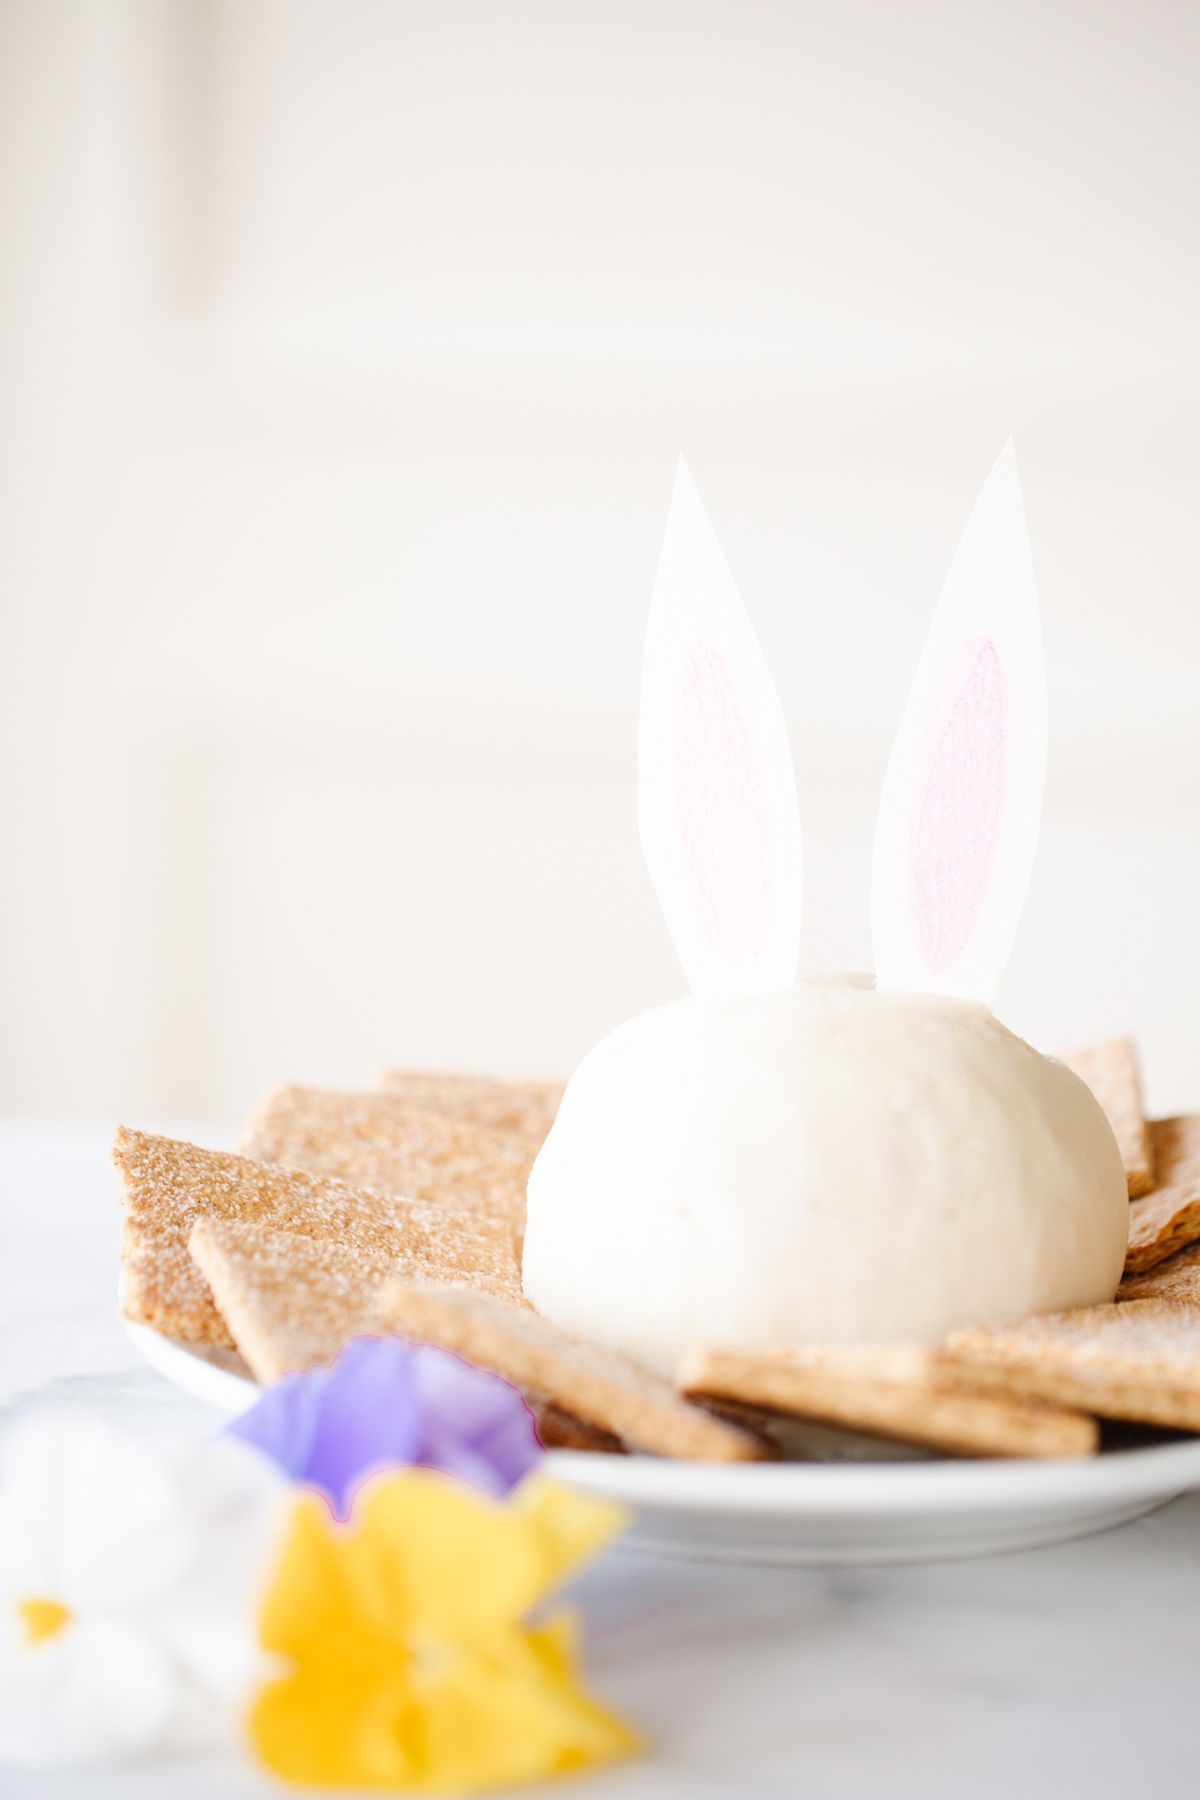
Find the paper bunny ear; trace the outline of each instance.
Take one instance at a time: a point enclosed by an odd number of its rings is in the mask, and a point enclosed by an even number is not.
[[[975,505],[939,600],[885,778],[875,843],[872,898],[872,929],[878,986],[945,993],[992,1002],[1010,952],[1033,868],[1040,821],[1046,756],[1047,722],[1044,661],[1035,583],[1014,452],[1010,441],[999,457]]]
[[[692,477],[681,458],[658,567],[645,644],[639,735],[639,824],[644,857],[688,981],[697,996],[775,991],[790,987],[796,979],[802,896],[802,841],[794,775],[782,710],[763,655]]]

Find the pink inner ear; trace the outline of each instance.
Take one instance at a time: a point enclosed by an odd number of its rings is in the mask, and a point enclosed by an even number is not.
[[[954,965],[967,947],[981,910],[991,874],[1003,815],[1006,769],[1006,699],[1002,662],[994,641],[985,637],[969,642],[945,682],[931,728],[925,780],[914,809],[910,847],[910,865],[915,939],[918,953],[928,971],[939,974]]]
[[[774,873],[767,794],[732,672],[717,645],[702,641],[693,646],[684,662],[674,748],[674,790],[684,867],[708,944],[733,964],[751,960],[762,951],[770,924]]]

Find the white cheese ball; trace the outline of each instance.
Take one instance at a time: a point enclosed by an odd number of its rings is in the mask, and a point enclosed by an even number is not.
[[[877,991],[864,979],[808,981],[785,993],[744,998],[682,1000],[641,1014],[606,1037],[578,1067],[530,1177],[524,1252],[524,1290],[537,1309],[557,1324],[669,1375],[687,1350],[706,1345],[750,1350],[805,1341],[935,1340],[950,1328],[1111,1300],[1123,1269],[1129,1208],[1121,1158],[1104,1114],[1082,1080],[1011,1033],[982,1005],[939,997]]]

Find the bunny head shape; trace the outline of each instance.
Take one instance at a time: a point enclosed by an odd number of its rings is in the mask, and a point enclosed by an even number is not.
[[[1036,852],[1046,754],[1046,696],[1036,590],[1013,449],[1007,445],[980,494],[942,592],[888,767],[876,834],[871,913],[878,986],[992,1002],[1014,939]],[[639,738],[639,820],[644,856],[691,989],[702,996],[774,992],[794,984],[799,956],[803,873],[801,825],[786,731],[778,694],[689,470],[680,462],[655,584],[646,639]]]
[[[1018,922],[1037,837],[1045,748],[1045,697],[1036,602],[1014,459],[1006,448],[984,488],[948,577],[886,775],[876,841],[872,908],[877,980],[797,980],[803,859],[795,783],[779,698],[691,478],[679,467],[646,636],[639,750],[639,824],[647,863],[692,993],[630,1019],[597,1044],[575,1071],[528,1182],[522,1279],[529,1300],[555,1323],[669,1375],[684,1352],[706,1343],[750,1350],[805,1340],[934,1339],[953,1327],[1112,1299],[1124,1260],[1129,1208],[1121,1159],[1103,1113],[1082,1081],[1008,1032],[989,1010]]]

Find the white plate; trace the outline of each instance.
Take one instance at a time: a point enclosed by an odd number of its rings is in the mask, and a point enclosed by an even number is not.
[[[1085,1535],[1128,1521],[1191,1489],[1200,1488],[1200,1440],[1188,1439],[1068,1461],[888,1460],[716,1465],[566,1451],[549,1452],[548,1465],[560,1480],[629,1505],[636,1516],[624,1546],[651,1553],[745,1562],[827,1564],[931,1561],[1027,1548]],[[233,1414],[252,1404],[259,1390],[238,1359],[227,1352],[183,1345],[130,1322],[129,1334],[146,1359],[177,1386],[224,1413]]]

